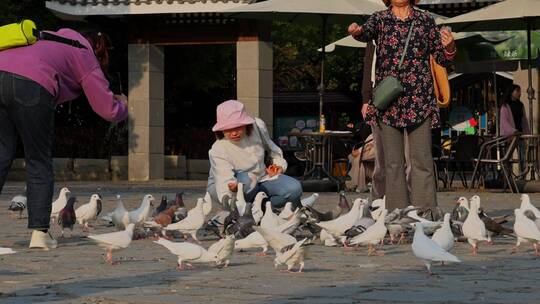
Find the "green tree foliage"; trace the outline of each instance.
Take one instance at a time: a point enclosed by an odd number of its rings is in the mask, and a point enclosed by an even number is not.
[[[318,51],[322,43],[321,27],[292,24],[281,22],[273,22],[272,37],[274,45],[274,84],[276,89],[280,91],[312,91],[317,89],[320,79],[320,55]],[[325,85],[327,90],[358,93],[361,77],[363,54],[363,49],[337,48],[334,52],[326,54],[325,73]],[[335,25],[328,28],[326,42],[328,44],[347,35],[347,25]]]

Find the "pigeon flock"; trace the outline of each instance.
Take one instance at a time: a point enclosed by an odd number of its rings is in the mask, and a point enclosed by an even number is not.
[[[220,267],[228,267],[235,251],[257,250],[256,255],[266,256],[270,247],[275,254],[273,262],[276,269],[284,264],[286,272],[302,272],[305,264],[305,257],[309,246],[318,244],[331,247],[342,246],[348,251],[365,245],[368,255],[384,255],[382,248],[386,241],[392,244],[412,241],[412,253],[425,265],[430,275],[433,262],[449,263],[460,263],[460,259],[451,253],[455,240],[470,243],[472,255],[478,255],[481,242],[492,244],[495,236],[502,235],[518,238],[511,252],[516,252],[522,243],[532,242],[535,256],[539,256],[540,230],[540,211],[531,203],[528,194],[522,194],[520,208],[514,210],[514,214],[497,217],[491,217],[484,212],[479,195],[475,195],[470,198],[460,197],[451,213],[438,216],[433,209],[411,206],[390,211],[386,209],[384,198],[371,201],[359,198],[350,205],[344,192],[339,193],[339,199],[334,209],[323,213],[314,207],[319,195],[315,193],[303,199],[299,208],[294,208],[292,203],[288,203],[280,210],[274,210],[266,194],[262,192],[258,193],[252,202],[247,202],[243,194],[241,183],[235,197],[224,197],[222,209],[210,217],[212,202],[209,196],[197,199],[195,206],[188,210],[183,199],[183,193],[177,193],[174,200],[169,201],[166,195],[162,197],[159,205],[154,208],[155,198],[150,194],[143,195],[139,208],[130,211],[125,208],[120,195],[116,196],[117,204],[113,211],[99,218],[115,227],[116,231],[103,234],[89,234],[87,238],[106,250],[106,261],[111,264],[117,264],[112,253],[129,247],[133,239],[149,237],[155,239],[154,243],[164,247],[173,255],[177,256],[177,266],[179,270],[192,269],[194,263],[212,263]],[[94,193],[87,203],[76,207],[80,203],[65,186],[52,204],[51,221],[59,229],[62,237],[66,228],[73,230],[75,223],[81,225],[83,232],[91,232],[91,223],[97,221],[102,210],[102,196]],[[8,209],[20,218],[26,207],[26,196],[22,194],[13,198]],[[205,249],[199,239],[202,233],[216,236],[219,240]],[[16,253],[12,249],[0,247],[0,255]],[[503,226],[514,218],[513,229]]]

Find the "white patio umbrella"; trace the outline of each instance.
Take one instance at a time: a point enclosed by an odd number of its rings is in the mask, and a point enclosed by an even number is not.
[[[228,10],[222,12],[227,16],[235,18],[240,18],[270,20],[321,25],[322,29],[322,40],[321,49],[326,45],[326,29],[328,24],[345,24],[356,21],[360,23],[367,19],[374,12],[386,9],[386,7],[381,0],[268,0]],[[325,51],[321,52],[321,70],[319,90],[319,116],[322,112],[324,90],[324,67]]]
[[[491,5],[487,6],[481,9],[464,14],[444,21],[444,24],[450,25],[453,31],[459,32],[482,31],[522,30],[527,30],[527,45],[528,53],[527,57],[528,63],[528,93],[530,120],[529,122],[531,131],[533,130],[533,100],[534,96],[532,85],[532,68],[531,31],[540,28],[540,0],[507,0]]]

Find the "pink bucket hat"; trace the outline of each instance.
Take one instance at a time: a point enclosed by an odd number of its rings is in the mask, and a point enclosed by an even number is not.
[[[217,123],[213,126],[212,131],[214,132],[227,130],[246,125],[249,125],[255,123],[255,120],[246,112],[244,104],[236,100],[229,100],[222,103],[217,106]]]

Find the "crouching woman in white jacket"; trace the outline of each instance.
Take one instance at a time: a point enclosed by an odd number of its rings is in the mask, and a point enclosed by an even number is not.
[[[236,192],[238,188],[238,183],[242,183],[246,201],[251,202],[258,192],[262,191],[266,193],[274,208],[281,208],[288,202],[292,202],[294,207],[300,206],[300,200],[302,193],[301,182],[282,173],[287,169],[287,163],[283,156],[282,150],[271,140],[265,124],[261,119],[249,117],[243,104],[235,100],[229,100],[217,106],[217,122],[212,129],[216,134],[216,140],[209,152],[210,168],[207,190],[213,200],[222,204],[222,200],[225,195],[232,196],[232,192]],[[272,162],[267,168],[265,164],[265,151]]]

